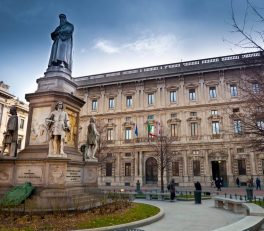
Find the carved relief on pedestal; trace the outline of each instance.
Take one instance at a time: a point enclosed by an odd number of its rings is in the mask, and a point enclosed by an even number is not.
[[[46,125],[45,120],[48,116],[50,112],[50,107],[42,107],[38,108],[33,108],[32,119],[30,135],[30,139],[29,144],[32,145],[36,145],[47,144],[48,142],[48,129]]]
[[[97,181],[98,174],[97,171],[97,167],[91,167],[91,166],[88,168],[84,168],[84,183],[96,183]]]
[[[64,184],[65,180],[66,172],[66,166],[58,164],[51,164],[49,167],[49,184]]]
[[[11,178],[12,168],[9,166],[3,166],[2,168],[1,166],[0,173],[0,182],[3,183],[11,183]]]

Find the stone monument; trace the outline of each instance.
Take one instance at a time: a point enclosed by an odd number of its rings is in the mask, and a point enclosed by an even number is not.
[[[11,115],[8,121],[6,130],[4,133],[3,147],[2,152],[3,156],[5,156],[16,157],[17,153],[17,149],[18,131],[18,122],[17,111],[15,106],[12,106],[10,109],[10,115]],[[7,154],[5,151],[7,148]]]
[[[39,208],[46,209],[51,209],[50,201],[54,200],[57,204],[61,204],[66,207],[74,207],[73,197],[80,198],[82,193],[92,188],[97,189],[97,175],[98,161],[85,162],[78,148],[79,115],[81,109],[85,102],[76,95],[77,85],[71,75],[72,59],[72,35],[74,28],[72,24],[67,22],[65,14],[59,15],[60,21],[60,25],[50,34],[53,42],[50,58],[47,69],[43,77],[37,79],[38,86],[37,90],[33,93],[26,94],[25,98],[29,103],[29,112],[27,132],[25,147],[16,157],[1,157],[0,162],[0,188],[3,189],[29,182],[37,189],[34,203]]]
[[[98,148],[98,144],[100,136],[96,128],[95,119],[96,118],[92,117],[90,119],[90,123],[88,126],[87,140],[87,144],[85,150],[85,160],[87,161],[96,160],[97,162],[97,158],[95,156],[96,152]]]

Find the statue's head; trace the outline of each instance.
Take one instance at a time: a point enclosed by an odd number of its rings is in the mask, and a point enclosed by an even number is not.
[[[59,16],[61,24],[62,23],[63,23],[67,21],[66,19],[66,15],[64,14],[60,14]]]
[[[13,115],[17,115],[17,111],[15,106],[12,106],[10,109],[10,114]]]
[[[95,123],[95,117],[91,117],[90,119],[90,123]]]
[[[55,106],[56,111],[57,110],[60,109],[64,109],[64,106],[62,101],[58,101]]]
[[[61,19],[66,19],[66,15],[64,14],[60,14],[59,17]]]

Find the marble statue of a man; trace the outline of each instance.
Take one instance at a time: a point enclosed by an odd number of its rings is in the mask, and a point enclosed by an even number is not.
[[[11,116],[8,121],[6,131],[4,132],[3,147],[2,151],[3,155],[4,156],[9,155],[7,156],[16,157],[17,153],[17,149],[18,131],[18,120],[17,111],[15,106],[13,106],[10,108],[10,112]],[[5,149],[8,148],[8,153],[5,153]]]
[[[87,142],[87,148],[85,152],[85,158],[88,159],[96,159],[95,155],[98,147],[99,138],[100,136],[96,128],[95,122],[95,118],[93,117],[91,117],[90,120],[90,124],[88,125]]]
[[[70,126],[67,112],[64,111],[64,107],[63,102],[59,101],[60,102],[57,102],[55,106],[55,110],[51,112],[49,116],[46,120],[47,126],[48,127],[50,140],[49,141],[49,156],[55,156],[53,155],[65,156],[64,147],[66,132],[70,132]]]
[[[51,33],[51,37],[54,42],[52,46],[52,48],[49,62],[48,66],[57,66],[64,67],[70,70],[71,70],[72,64],[72,43],[73,45],[72,39],[72,35],[74,30],[74,26],[66,20],[66,15],[62,14],[59,15],[60,21],[60,25]]]

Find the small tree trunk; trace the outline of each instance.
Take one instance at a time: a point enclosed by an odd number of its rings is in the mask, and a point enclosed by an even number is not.
[[[164,170],[165,169],[161,168],[161,191],[163,194],[164,190],[164,179],[163,181],[164,174]]]

